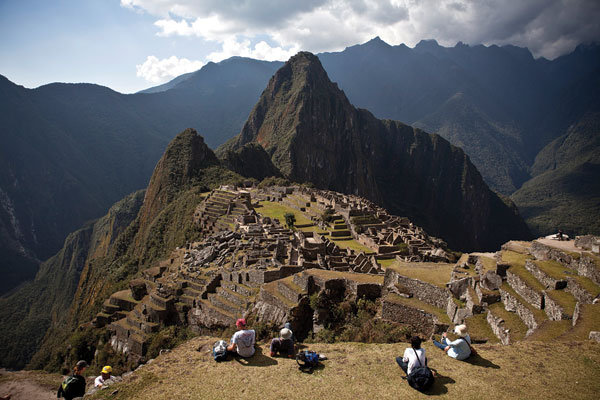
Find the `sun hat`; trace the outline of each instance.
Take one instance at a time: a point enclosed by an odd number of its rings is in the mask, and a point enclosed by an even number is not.
[[[105,374],[110,374],[112,371],[112,367],[110,366],[104,366],[101,372]]]
[[[287,328],[283,328],[282,330],[281,328],[280,334],[281,338],[286,339],[290,339],[292,335],[292,331],[291,330]]]
[[[246,320],[243,318],[241,318],[236,321],[236,327],[245,327],[246,325]]]
[[[459,325],[457,325],[454,330],[455,334],[459,335],[460,336],[464,336],[467,332],[467,326],[463,324]]]

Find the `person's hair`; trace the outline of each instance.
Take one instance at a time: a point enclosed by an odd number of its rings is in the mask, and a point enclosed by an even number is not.
[[[422,340],[421,338],[417,336],[413,336],[411,339],[411,347],[415,349],[420,349],[421,347]]]

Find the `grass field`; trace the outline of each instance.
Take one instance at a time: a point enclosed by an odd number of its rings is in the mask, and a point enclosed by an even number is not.
[[[395,357],[402,354],[407,344],[365,344],[357,343],[311,344],[310,348],[327,355],[329,359],[311,374],[300,372],[294,360],[268,357],[268,345],[263,343],[252,359],[217,363],[213,361],[210,352],[212,344],[217,338],[205,338],[192,339],[140,369],[110,390],[100,391],[92,399],[210,399],[233,398],[260,399],[397,399],[405,398],[416,399],[429,397],[412,390],[403,378],[403,373],[394,361]],[[475,345],[479,355],[470,360],[461,362],[450,358],[427,341],[424,346],[431,367],[438,372],[433,389],[428,394],[441,398],[464,399],[596,399],[600,390],[600,353],[599,345],[588,342],[560,343],[522,342],[512,346],[490,345]]]

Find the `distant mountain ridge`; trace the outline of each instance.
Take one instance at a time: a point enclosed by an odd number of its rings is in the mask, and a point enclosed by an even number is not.
[[[101,216],[114,201],[146,185],[154,164],[174,134],[190,127],[197,129],[210,147],[215,148],[238,133],[269,79],[283,63],[234,57],[219,63],[209,63],[198,71],[179,77],[168,83],[133,95],[124,95],[96,85],[78,84],[49,84],[36,89],[25,89],[0,76],[0,167],[0,270],[7,278],[0,287],[0,294],[33,275],[38,264],[59,249],[65,236],[91,219]],[[597,87],[592,84],[600,67],[600,47],[596,44],[581,45],[574,51],[555,60],[534,59],[528,50],[512,46],[469,46],[459,43],[451,48],[439,46],[435,41],[422,41],[412,49],[404,45],[391,46],[377,38],[363,44],[349,47],[341,52],[318,55],[331,80],[337,82],[353,105],[367,109],[377,117],[398,120],[440,135],[464,149],[492,189],[510,195],[530,178],[536,154],[553,140],[563,135],[587,113],[595,110]],[[543,206],[539,213],[549,218],[556,212]],[[597,233],[586,223],[577,232]]]

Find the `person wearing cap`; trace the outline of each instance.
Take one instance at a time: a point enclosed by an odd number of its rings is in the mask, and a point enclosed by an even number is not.
[[[280,337],[272,339],[270,347],[270,353],[271,357],[275,356],[279,353],[280,355],[284,355],[290,358],[294,357],[294,342],[292,338],[292,333],[291,329],[284,327],[280,332]]]
[[[101,375],[96,378],[94,383],[94,387],[102,387],[105,383],[105,381],[115,378],[111,375],[112,370],[112,366],[104,366],[101,372]]]
[[[82,375],[84,371],[88,366],[87,362],[84,360],[79,360],[73,370],[73,375],[67,378],[59,388],[57,394],[57,398],[63,397],[67,400],[71,400],[77,397],[82,397],[85,395],[86,385],[86,380]]]
[[[471,354],[471,339],[467,331],[467,326],[463,324],[455,326],[454,333],[460,336],[459,338],[453,341],[449,341],[445,332],[442,335],[441,343],[433,339],[433,342],[435,346],[445,351],[447,355],[458,360],[466,360]]]
[[[231,338],[231,344],[227,348],[228,352],[234,353],[244,358],[248,358],[254,355],[255,351],[255,331],[251,329],[247,329],[246,319],[241,318],[236,321],[236,326],[238,330]]]

